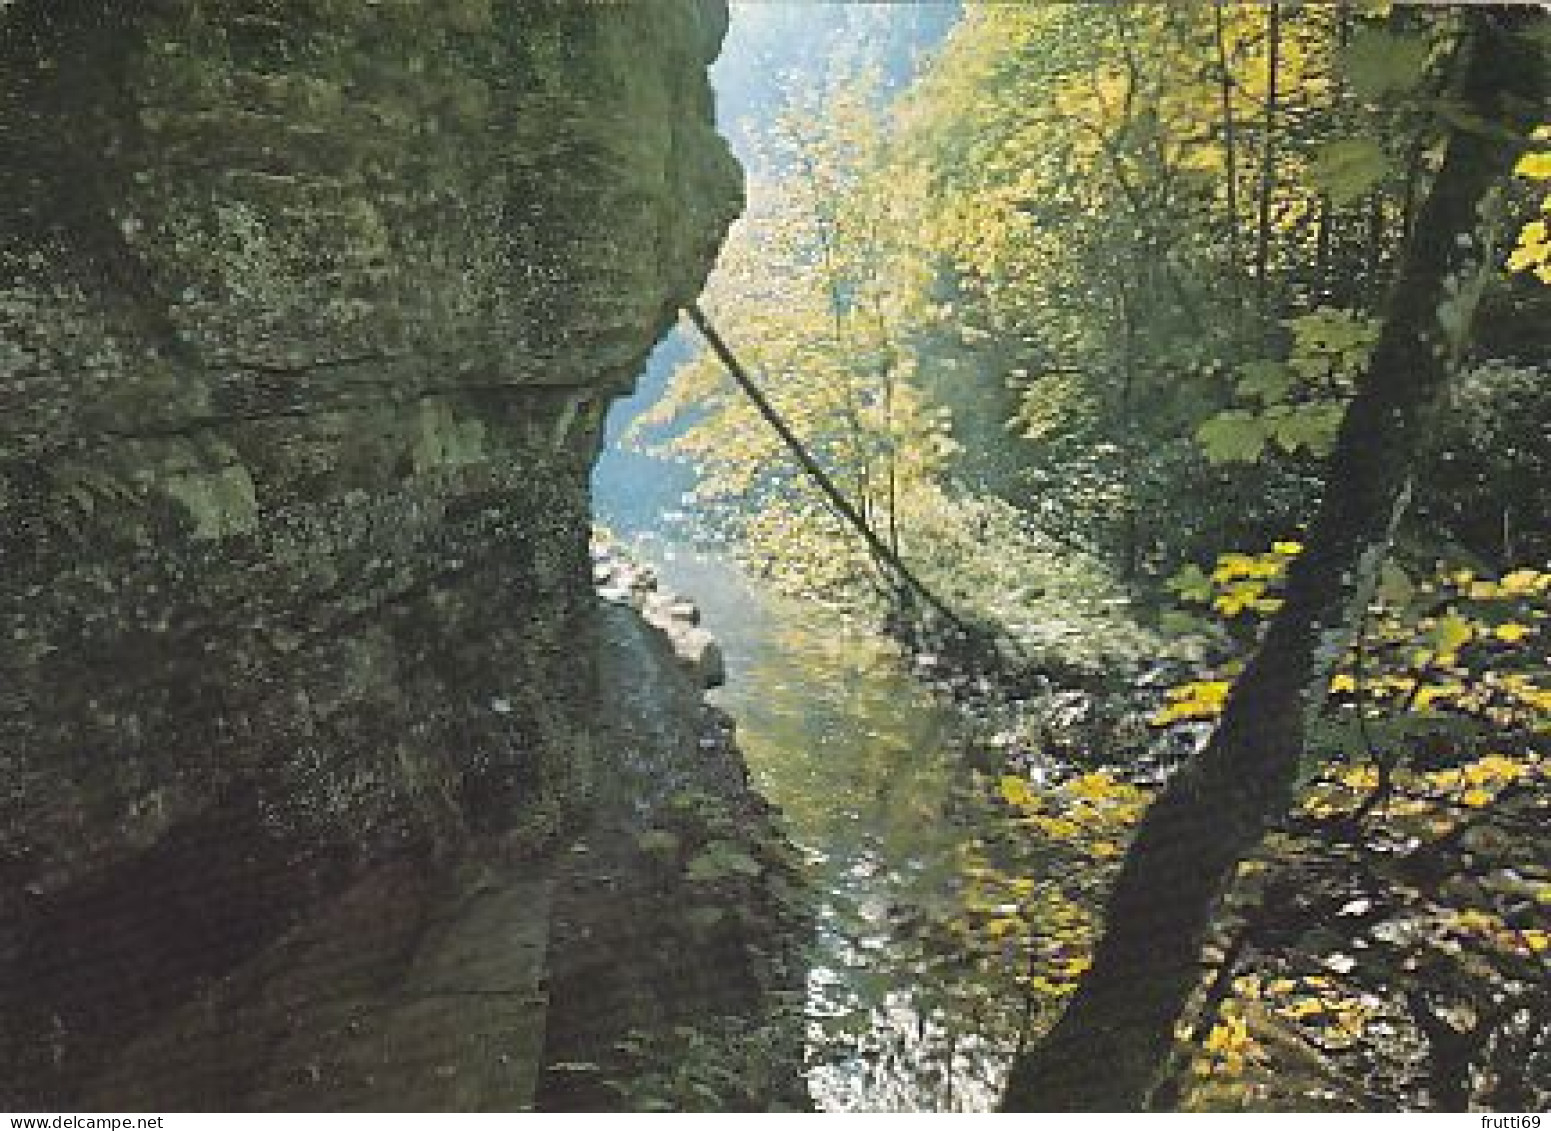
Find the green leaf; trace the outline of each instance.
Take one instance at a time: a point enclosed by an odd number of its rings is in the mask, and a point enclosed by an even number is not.
[[[1213,463],[1252,462],[1259,457],[1265,446],[1268,437],[1267,428],[1259,417],[1240,410],[1228,410],[1204,422],[1197,430],[1197,438],[1208,460]]]
[[[1303,449],[1314,455],[1327,455],[1333,447],[1346,408],[1338,403],[1318,403],[1285,408],[1271,422],[1271,430],[1277,443],[1284,449],[1290,452]]]
[[[1310,174],[1315,184],[1327,191],[1333,205],[1342,206],[1355,202],[1378,186],[1390,172],[1390,163],[1382,145],[1371,139],[1343,139],[1322,145],[1312,160]]]
[[[1341,55],[1343,76],[1353,92],[1363,98],[1374,99],[1414,89],[1427,74],[1430,48],[1425,37],[1372,26],[1357,28]]]
[[[1244,363],[1238,367],[1240,378],[1235,389],[1241,397],[1258,399],[1266,405],[1282,401],[1295,383],[1294,375],[1287,365],[1279,361],[1259,360]]]
[[[1176,610],[1166,610],[1158,616],[1160,630],[1169,637],[1175,639],[1195,636],[1205,631],[1205,625],[1201,618]],[[1193,598],[1186,595],[1186,599],[1205,600],[1205,598]]]
[[[1214,588],[1211,579],[1197,564],[1191,563],[1183,567],[1170,578],[1166,585],[1184,600],[1205,601],[1210,599]]]
[[[1393,607],[1403,607],[1409,604],[1415,594],[1415,587],[1404,570],[1392,561],[1386,561],[1382,566],[1376,592],[1379,598],[1386,604]]]
[[[1429,642],[1439,654],[1448,654],[1456,652],[1462,645],[1469,642],[1475,633],[1471,623],[1454,613],[1439,618],[1430,635]]]

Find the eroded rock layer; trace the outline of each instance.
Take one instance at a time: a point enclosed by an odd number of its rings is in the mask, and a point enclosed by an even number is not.
[[[484,833],[540,844],[584,795],[595,679],[586,482],[604,409],[703,278],[739,198],[737,169],[714,130],[705,67],[718,49],[726,12],[711,0],[602,3],[579,0],[16,0],[0,8],[0,776],[6,785],[0,844],[0,1107],[62,1102],[108,1048],[258,951],[318,901],[387,859],[447,856]]]

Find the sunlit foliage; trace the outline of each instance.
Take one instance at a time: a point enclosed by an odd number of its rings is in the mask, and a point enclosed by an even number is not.
[[[1159,749],[1190,750],[1220,716],[1265,621],[1282,610],[1284,580],[1324,486],[1324,467],[1386,321],[1385,300],[1461,112],[1444,80],[1460,43],[1458,15],[1386,5],[1089,5],[973,3],[924,74],[896,92],[856,50],[824,80],[793,88],[760,138],[747,211],[704,302],[792,428],[879,535],[957,608],[1073,671],[1152,677],[1187,658],[1215,658],[1148,706]],[[1462,375],[1417,482],[1415,510],[1328,687],[1306,704],[1310,735],[1298,811],[1243,870],[1181,1041],[1171,1100],[1200,1108],[1543,1103],[1530,1051],[1544,1046],[1547,863],[1531,833],[1547,814],[1547,574],[1533,561],[1551,542],[1551,504],[1530,483],[1550,464],[1544,386],[1549,161],[1542,137],[1481,217],[1481,266],[1436,313]],[[979,782],[980,835],[954,860],[960,887],[938,905],[907,909],[920,970],[1001,1055],[1051,1021],[1085,969],[1104,893],[1161,774],[1156,755],[1135,766],[1101,747],[1037,773],[1021,760]],[[872,560],[709,356],[688,364],[646,429],[701,468],[700,500],[751,562],[785,589],[878,613],[895,600]]]
[[[1330,705],[1314,735],[1313,770],[1297,815],[1244,870],[1233,902],[1231,955],[1208,1009],[1216,1022],[1204,1028],[1189,1059],[1191,1102],[1212,1107],[1254,1107],[1314,1101],[1339,1107],[1543,1103],[1546,984],[1551,864],[1534,831],[1551,811],[1551,686],[1546,682],[1551,573],[1525,567],[1494,578],[1445,567],[1418,581],[1391,565],[1348,658],[1330,683]],[[1223,618],[1257,618],[1273,611],[1286,564],[1302,547],[1285,542],[1263,555],[1228,555],[1209,575],[1192,570],[1175,581],[1184,598],[1207,603]],[[1213,718],[1222,710],[1235,665],[1229,662],[1221,676],[1177,687],[1153,719],[1160,726]]]

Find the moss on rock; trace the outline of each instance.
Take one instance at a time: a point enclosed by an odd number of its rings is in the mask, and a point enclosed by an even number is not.
[[[211,972],[187,953],[209,942],[199,928],[172,942],[146,923],[199,892],[246,934],[213,950],[234,958],[362,869],[406,852],[431,853],[487,832],[563,827],[581,791],[592,691],[587,478],[607,397],[625,388],[678,307],[697,291],[740,197],[737,168],[713,128],[706,74],[725,16],[714,2],[232,0],[228,3],[17,0],[0,11],[0,456],[0,762],[11,796],[0,837],[0,1062],[8,1065],[0,1106],[60,1106],[103,1047]],[[70,962],[90,963],[106,935],[155,941],[107,950],[143,994],[107,1012],[84,999],[50,949],[72,923],[83,933]],[[162,851],[216,822],[237,842],[232,853]],[[102,882],[129,868],[140,898],[103,904]]]

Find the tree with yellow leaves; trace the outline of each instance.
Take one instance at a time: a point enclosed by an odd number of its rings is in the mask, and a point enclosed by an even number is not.
[[[1174,776],[1144,817],[1105,909],[1105,929],[1090,968],[1057,1025],[1014,1069],[1003,1105],[1008,1109],[1144,1107],[1159,1084],[1179,1020],[1198,980],[1200,951],[1211,920],[1238,865],[1292,807],[1310,728],[1378,575],[1394,526],[1408,500],[1413,469],[1431,408],[1455,371],[1480,293],[1473,281],[1497,266],[1482,255],[1480,211],[1523,154],[1545,93],[1545,48],[1525,27],[1531,16],[1497,10],[1470,11],[1453,81],[1446,151],[1399,270],[1377,343],[1343,423],[1329,467],[1323,506],[1288,577],[1285,595],[1253,657],[1234,683],[1210,743]]]

